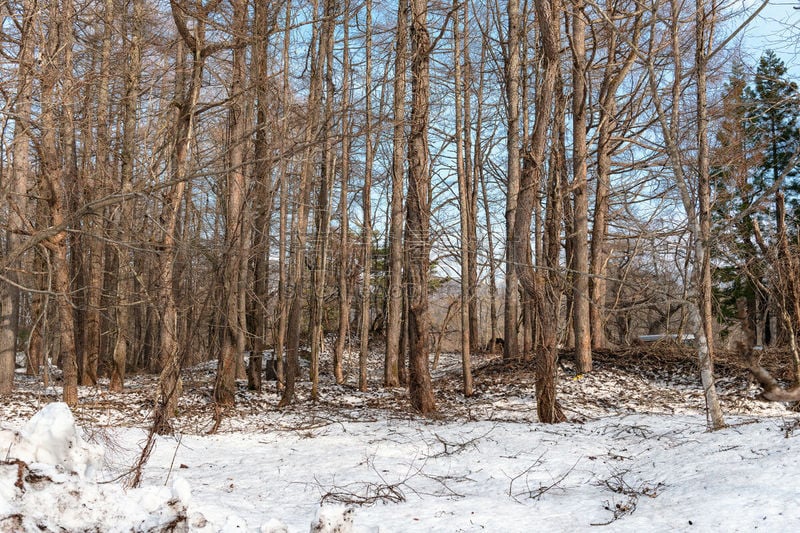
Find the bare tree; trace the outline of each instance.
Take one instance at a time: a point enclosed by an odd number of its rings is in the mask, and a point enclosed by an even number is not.
[[[335,380],[339,384],[344,382],[342,363],[345,346],[349,335],[351,297],[348,285],[348,277],[349,263],[347,259],[350,255],[348,192],[350,176],[350,154],[353,120],[349,110],[350,104],[350,84],[353,76],[351,65],[349,38],[349,6],[344,11],[344,18],[342,22],[343,32],[343,44],[342,61],[343,71],[341,96],[341,137],[342,141],[340,198],[339,203],[339,227],[340,231],[339,240],[340,258],[338,270],[338,330],[333,357],[333,372]],[[368,46],[364,52],[371,54]],[[365,214],[365,225],[369,216]]]
[[[363,248],[363,276],[360,313],[361,319],[360,332],[359,389],[366,392],[367,386],[367,365],[369,353],[369,336],[371,320],[370,311],[371,280],[372,274],[372,214],[371,199],[374,157],[372,120],[373,122],[372,107],[372,0],[366,0],[365,9],[366,16],[365,25],[366,36],[365,43],[365,52],[366,58],[364,83],[366,88],[365,97],[364,133],[365,141],[365,167],[362,194],[363,226],[362,230]],[[395,362],[394,368],[395,372],[397,366]],[[389,380],[387,375],[387,386]]]
[[[177,115],[174,125],[171,158],[172,173],[169,184],[164,188],[160,218],[162,233],[159,245],[158,264],[158,290],[160,314],[160,330],[159,359],[161,370],[158,401],[155,414],[154,426],[159,433],[171,432],[170,419],[173,417],[182,388],[180,369],[178,326],[178,311],[175,278],[179,221],[187,187],[188,156],[195,129],[197,105],[202,83],[203,71],[206,59],[213,53],[230,46],[226,43],[207,44],[205,34],[208,15],[217,4],[190,7],[175,0],[170,1],[171,10],[182,44],[177,48],[179,69],[175,91],[177,106]],[[191,64],[187,74],[182,70],[186,60],[184,45],[190,54]],[[187,20],[190,16],[194,21],[190,30]]]
[[[572,0],[572,31],[571,46],[573,58],[572,65],[572,114],[573,124],[572,133],[573,151],[572,155],[573,171],[572,195],[573,205],[573,230],[570,240],[572,251],[571,274],[573,279],[572,294],[573,313],[572,318],[575,350],[576,370],[579,374],[591,371],[592,365],[590,319],[588,224],[589,200],[587,178],[587,168],[588,150],[587,139],[588,113],[587,109],[588,99],[587,81],[588,65],[586,54],[586,22],[585,5],[583,0]]]
[[[21,238],[26,225],[28,186],[31,176],[30,156],[33,79],[33,48],[35,41],[34,28],[36,13],[30,1],[24,0],[21,7],[17,56],[16,99],[13,106],[14,128],[12,152],[11,184],[0,189],[8,210],[8,229],[5,235],[5,242],[0,245],[6,256],[12,256],[22,245]],[[12,393],[14,385],[15,359],[18,333],[20,292],[16,285],[23,281],[23,275],[15,272],[21,265],[21,261],[2,273],[4,279],[0,281],[0,396]],[[29,367],[37,373],[40,361],[29,359]]]
[[[320,121],[319,112],[322,95],[322,63],[325,59],[322,53],[324,49],[319,34],[319,24],[314,22],[309,50],[311,59],[309,94],[306,109],[306,119],[304,137],[305,151],[301,170],[299,188],[295,197],[296,206],[291,229],[292,238],[290,248],[290,276],[287,282],[287,289],[290,296],[287,325],[287,346],[285,376],[285,386],[278,407],[285,407],[293,401],[298,370],[298,353],[300,340],[301,312],[303,297],[303,272],[305,268],[305,259],[310,197],[312,181],[311,177],[314,170],[315,142]],[[313,11],[316,20],[319,9],[318,1],[314,0]]]
[[[319,186],[315,210],[314,255],[314,264],[311,274],[312,291],[310,321],[311,335],[311,365],[310,374],[312,386],[311,397],[316,401],[318,397],[319,369],[319,357],[324,339],[323,331],[324,295],[326,284],[327,260],[331,212],[331,193],[337,157],[334,151],[333,111],[334,95],[334,87],[333,78],[335,9],[334,0],[325,0],[319,51],[320,60],[324,70],[322,75],[325,80],[324,103],[322,110],[321,132],[323,145],[319,178]]]
[[[594,213],[591,237],[590,260],[590,315],[592,347],[596,349],[606,348],[607,342],[605,328],[607,310],[605,306],[607,295],[607,267],[609,258],[607,238],[608,232],[611,186],[612,156],[619,143],[613,138],[619,122],[617,106],[618,90],[634,64],[642,23],[642,13],[637,7],[634,13],[623,12],[619,4],[613,3],[606,6],[607,14],[601,18],[599,33],[605,38],[606,58],[597,101],[598,124],[597,129],[595,174],[596,178]],[[624,50],[625,39],[620,37],[615,24],[619,24],[633,45]],[[621,60],[614,60],[618,55],[622,55]],[[604,9],[602,5],[595,9]]]
[[[125,199],[116,210],[116,215],[113,220],[116,227],[117,242],[116,247],[117,264],[115,313],[117,330],[112,354],[110,383],[109,388],[113,391],[121,391],[124,385],[125,376],[131,338],[133,332],[131,310],[134,298],[133,272],[131,268],[132,256],[130,248],[124,243],[132,237],[133,201],[130,197],[133,190],[135,159],[137,139],[137,118],[138,96],[141,82],[144,0],[133,0],[132,5],[132,13],[124,18],[130,35],[128,41],[127,58],[124,74],[124,89],[122,119],[122,140],[120,149],[121,169],[121,179],[120,190]]]
[[[407,214],[405,235],[406,269],[408,280],[409,388],[412,406],[421,413],[428,414],[436,410],[429,368],[430,332],[430,319],[428,303],[428,288],[430,253],[430,168],[428,139],[430,84],[429,70],[432,45],[427,24],[427,0],[411,0],[411,22],[410,31],[412,55],[411,67],[412,85],[411,126],[408,143],[409,174],[407,196]]]
[[[535,118],[532,132],[526,144],[525,167],[522,173],[514,226],[513,244],[515,248],[516,270],[526,294],[535,305],[536,348],[536,393],[538,417],[541,422],[550,423],[564,421],[564,416],[556,400],[557,323],[560,304],[560,284],[557,271],[560,242],[558,235],[560,224],[560,199],[561,180],[558,172],[559,164],[553,165],[547,185],[547,208],[545,226],[544,265],[537,272],[532,265],[529,249],[531,218],[544,172],[549,125],[553,117],[556,127],[564,115],[553,112],[559,69],[560,36],[559,25],[560,3],[537,0],[534,5],[537,18],[542,54],[540,61],[542,67],[536,93]]]
[[[69,255],[66,230],[69,224],[69,188],[74,179],[74,156],[70,135],[73,131],[74,123],[73,108],[70,101],[74,96],[72,52],[72,23],[74,7],[70,0],[59,5],[53,2],[47,13],[47,20],[42,29],[40,44],[43,56],[40,84],[42,106],[40,117],[41,139],[37,147],[41,167],[40,190],[47,203],[51,226],[60,230],[47,237],[44,244],[50,255],[50,263],[52,270],[52,283],[59,319],[59,358],[63,371],[63,401],[72,407],[78,403],[78,373],[75,340],[73,304],[69,272]],[[62,142],[68,148],[62,151]],[[61,89],[56,89],[61,79]]]
[[[694,263],[695,281],[698,293],[697,305],[700,311],[701,325],[698,329],[698,359],[711,429],[721,429],[725,424],[716,390],[713,370],[714,346],[714,330],[712,280],[710,254],[711,256],[711,198],[710,194],[707,86],[707,76],[708,56],[713,45],[713,27],[715,23],[704,0],[696,0],[695,57],[695,73],[697,85],[697,142],[698,176],[697,193],[699,201],[699,213],[693,214],[686,199],[684,201],[694,242]],[[683,197],[688,198],[683,186],[678,183]]]
[[[289,314],[289,284],[286,260],[288,229],[287,225],[289,196],[288,186],[289,157],[282,157],[279,170],[280,206],[279,210],[278,265],[278,299],[277,303],[278,313],[274,350],[277,379],[279,389],[283,386],[285,376],[284,353]],[[291,0],[287,0],[285,9],[284,22],[284,30],[282,50],[282,88],[281,92],[284,111],[280,129],[281,139],[279,144],[282,153],[287,153],[289,125],[290,88],[289,53],[291,42]]]
[[[403,273],[403,201],[405,146],[405,112],[409,0],[398,0],[394,71],[392,183],[390,204],[391,214],[389,232],[389,276],[385,368],[384,373],[384,384],[388,387],[395,387],[399,385],[399,367],[402,363],[401,332],[403,321],[404,292],[402,287]]]
[[[515,228],[517,216],[517,206],[520,184],[520,117],[519,113],[520,103],[520,11],[519,0],[509,0],[507,5],[508,13],[508,23],[507,44],[504,49],[505,56],[504,71],[507,113],[507,134],[506,143],[507,147],[506,224],[506,256],[504,318],[504,358],[509,359],[519,358],[517,321],[519,313],[518,272],[517,264],[521,261],[516,257],[517,250],[528,250],[517,242],[518,232]]]
[[[250,311],[252,322],[252,348],[247,371],[249,389],[261,391],[263,366],[262,354],[266,350],[269,327],[269,293],[270,229],[277,186],[272,175],[274,166],[270,152],[271,130],[273,123],[272,109],[274,94],[271,90],[273,83],[269,70],[268,49],[278,14],[278,7],[272,8],[264,3],[257,2],[253,11],[253,28],[251,73],[256,120],[253,150],[253,167],[252,186],[255,190],[252,209],[254,222],[252,252],[254,256],[252,272],[253,297]]]
[[[470,274],[470,236],[472,232],[470,226],[475,220],[471,215],[472,209],[471,191],[468,185],[470,178],[467,171],[466,164],[465,134],[462,120],[464,111],[462,101],[465,95],[468,100],[470,95],[464,90],[464,82],[462,64],[460,19],[458,15],[459,7],[457,0],[453,4],[453,10],[456,14],[453,18],[453,54],[455,81],[455,138],[456,146],[461,237],[460,242],[461,294],[460,316],[461,320],[461,350],[462,356],[463,390],[465,396],[471,396],[473,392],[473,385],[470,354],[471,345],[470,338],[471,329],[470,312],[471,293]],[[463,9],[467,9],[466,2]]]
[[[244,90],[246,82],[246,53],[244,40],[248,25],[247,6],[245,0],[232,0],[233,14],[233,60],[228,108],[228,166],[226,179],[225,240],[222,275],[223,308],[221,312],[221,331],[220,348],[214,394],[215,401],[222,406],[232,406],[235,400],[237,366],[241,365],[240,359],[244,354],[247,330],[244,307],[247,277],[247,246],[245,228],[246,193],[248,189],[244,168],[245,140],[246,124]],[[260,357],[259,353],[252,357]]]

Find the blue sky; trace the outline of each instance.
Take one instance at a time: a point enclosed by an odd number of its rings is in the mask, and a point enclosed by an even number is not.
[[[800,7],[800,0],[772,0],[746,31],[742,43],[742,48],[747,57],[747,61],[752,65],[756,64],[762,52],[767,49],[773,49],[790,69],[795,73],[795,77],[800,77],[800,10],[793,8]],[[759,5],[761,1],[745,0],[742,4],[748,7],[748,14]]]

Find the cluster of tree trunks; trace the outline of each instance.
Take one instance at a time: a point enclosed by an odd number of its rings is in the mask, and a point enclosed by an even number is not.
[[[578,375],[592,370],[592,349],[606,348],[630,335],[629,312],[654,305],[636,284],[651,274],[642,264],[640,242],[675,239],[676,232],[658,230],[671,217],[662,206],[678,198],[687,245],[669,258],[653,247],[650,259],[683,262],[683,270],[660,290],[669,316],[678,308],[698,338],[698,359],[712,428],[724,425],[714,385],[713,247],[714,121],[708,86],[733,35],[715,42],[719,13],[704,0],[687,7],[676,0],[598,4],[582,0],[540,0],[480,6],[462,2],[432,6],[424,0],[399,0],[396,6],[316,0],[307,5],[239,0],[82,3],[58,0],[42,8],[30,0],[4,3],[10,22],[0,35],[11,66],[3,66],[4,144],[0,159],[4,252],[0,264],[0,394],[12,394],[16,351],[26,352],[30,374],[45,371],[50,358],[63,370],[64,400],[75,406],[79,384],[94,386],[107,375],[111,391],[122,390],[129,369],[160,371],[155,428],[167,432],[181,393],[181,367],[210,353],[218,360],[213,400],[221,409],[235,404],[238,378],[258,391],[265,376],[262,355],[269,351],[283,407],[295,401],[302,345],[308,343],[311,398],[317,401],[327,332],[335,333],[331,371],[337,383],[347,382],[349,349],[356,349],[358,389],[367,391],[370,338],[384,350],[383,386],[408,386],[412,407],[425,415],[437,410],[428,361],[432,343],[431,287],[458,276],[458,327],[465,396],[474,394],[471,356],[489,341],[508,360],[534,361],[538,416],[545,423],[565,420],[556,397],[559,346],[572,348]],[[775,301],[800,375],[798,266],[789,238],[778,170],[773,164],[777,218],[774,246],[762,237],[751,206],[739,219],[752,227],[763,256],[782,266],[769,284],[784,296]],[[771,398],[788,398],[762,368],[753,362],[751,367]],[[667,185],[644,186],[657,169]]]

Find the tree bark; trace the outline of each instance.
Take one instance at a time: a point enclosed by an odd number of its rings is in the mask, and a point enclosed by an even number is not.
[[[289,200],[288,181],[289,161],[288,157],[283,157],[280,164],[279,176],[280,198],[279,221],[278,256],[278,304],[277,331],[273,349],[275,369],[278,390],[284,389],[285,384],[286,370],[285,359],[286,335],[288,326],[289,306],[289,293],[288,266],[286,261],[287,249],[288,223],[288,206]],[[284,24],[284,36],[282,50],[282,105],[287,109],[290,101],[289,51],[291,44],[291,0],[287,0],[285,9]],[[287,145],[289,126],[289,113],[284,111],[281,123],[281,138],[280,145],[282,153],[288,153]]]
[[[41,190],[49,208],[50,226],[66,229],[70,203],[69,192],[74,180],[72,153],[69,148],[62,154],[59,132],[67,147],[74,146],[70,141],[73,126],[72,103],[73,94],[72,59],[72,29],[73,6],[69,0],[60,5],[52,4],[48,14],[47,45],[43,51],[43,66],[41,74],[41,142],[38,147],[41,170]],[[63,401],[72,407],[78,404],[78,374],[74,324],[74,308],[69,272],[69,254],[66,231],[62,229],[45,238],[44,244],[50,254],[50,263],[52,270],[52,289],[54,293],[59,322],[59,359],[63,372]],[[63,83],[57,92],[59,80]]]
[[[349,333],[351,300],[348,279],[351,252],[349,234],[349,217],[348,200],[350,173],[350,148],[352,132],[352,118],[349,111],[350,101],[350,84],[352,76],[350,61],[349,34],[349,2],[344,11],[343,30],[343,56],[342,61],[343,71],[341,111],[341,134],[342,146],[341,179],[339,203],[339,257],[338,280],[338,329],[333,358],[333,372],[336,383],[340,384],[344,382],[342,363]],[[370,54],[369,46],[364,52]]]
[[[409,7],[408,0],[398,0],[397,23],[395,47],[394,80],[392,180],[390,207],[391,212],[389,234],[389,277],[386,336],[386,356],[384,372],[384,386],[395,387],[400,384],[399,367],[402,363],[401,350],[401,330],[403,326],[404,292],[402,284],[403,278],[403,200],[405,147],[405,110],[407,55],[407,40]]]
[[[30,125],[32,106],[33,75],[32,68],[34,37],[33,33],[36,20],[36,13],[30,0],[23,0],[22,6],[17,67],[16,89],[17,97],[13,110],[14,114],[14,135],[11,148],[12,152],[11,183],[9,189],[3,188],[5,203],[8,207],[8,229],[5,233],[5,242],[0,243],[0,248],[7,256],[11,256],[19,248],[26,224],[28,185],[31,176],[30,155]],[[2,273],[10,282],[0,282],[0,396],[11,394],[14,387],[15,361],[19,324],[19,310],[20,290],[13,285],[22,281],[22,275],[14,272],[22,265],[22,259]],[[28,352],[28,370],[38,374],[40,362]]]
[[[429,73],[432,45],[427,26],[427,0],[411,0],[411,23],[410,32],[412,51],[411,71],[412,89],[411,125],[408,144],[409,168],[405,246],[407,252],[408,294],[409,303],[408,322],[409,346],[409,392],[412,406],[422,414],[430,414],[436,409],[429,367],[430,341],[430,318],[428,300],[428,289],[430,242],[429,228],[430,208],[430,178],[428,137],[430,85]]]
[[[117,260],[115,313],[117,331],[113,349],[109,390],[119,392],[124,387],[129,345],[132,339],[133,329],[131,309],[134,299],[133,273],[131,266],[133,259],[130,249],[123,243],[132,237],[133,229],[132,221],[134,202],[132,197],[137,136],[136,136],[138,97],[141,81],[142,40],[144,0],[134,0],[132,16],[124,18],[130,26],[130,33],[124,79],[125,84],[122,117],[123,131],[120,157],[121,161],[121,191],[124,197],[122,203],[117,212],[116,222],[118,241],[116,245]]]
[[[712,279],[710,262],[711,244],[711,204],[708,147],[708,128],[709,122],[707,106],[707,50],[713,43],[707,33],[711,29],[708,25],[705,0],[696,0],[696,34],[695,73],[697,80],[697,116],[698,176],[699,216],[694,236],[695,250],[695,273],[699,299],[698,303],[702,324],[698,329],[698,359],[711,429],[721,429],[725,424],[716,390],[713,369],[714,347],[714,331]],[[696,223],[690,218],[689,225]]]
[[[536,350],[536,389],[537,409],[539,420],[544,423],[563,422],[564,416],[556,400],[557,348],[557,330],[560,302],[558,267],[560,240],[558,236],[561,218],[560,177],[558,173],[558,164],[553,168],[547,187],[547,206],[545,223],[544,268],[538,272],[534,271],[529,251],[531,217],[544,170],[548,128],[552,118],[563,123],[563,113],[552,114],[559,66],[560,33],[558,20],[560,9],[560,1],[535,0],[534,5],[537,18],[542,52],[540,77],[536,93],[535,117],[533,129],[526,148],[524,173],[522,173],[514,226],[515,230],[513,241],[515,248],[516,267],[519,279],[528,297],[532,299],[535,309],[536,332],[534,345]]]
[[[510,360],[519,358],[518,333],[517,325],[519,312],[518,269],[519,260],[515,254],[518,249],[525,249],[516,241],[519,233],[515,230],[520,186],[520,144],[519,131],[520,127],[519,108],[520,74],[521,70],[519,44],[520,34],[520,9],[519,0],[509,0],[507,5],[508,13],[508,30],[504,73],[508,122],[506,142],[507,147],[506,226],[506,253],[504,317],[504,359]]]
[[[472,206],[471,190],[468,185],[471,179],[465,166],[466,156],[463,122],[463,98],[469,96],[464,89],[463,71],[461,64],[461,36],[458,0],[454,0],[453,10],[456,14],[453,18],[453,54],[455,81],[455,131],[461,236],[460,243],[461,295],[460,320],[463,390],[464,395],[468,397],[473,395],[473,382],[471,366],[471,322],[470,318],[471,296],[470,270],[471,234],[470,224],[475,219],[471,216]],[[463,7],[467,9],[466,2]]]
[[[310,84],[304,138],[305,147],[298,191],[295,198],[296,204],[295,215],[292,220],[292,241],[290,247],[290,264],[291,272],[287,284],[288,293],[290,298],[287,320],[287,337],[285,375],[285,386],[278,407],[286,407],[294,400],[295,386],[298,370],[298,354],[300,338],[301,312],[303,297],[303,271],[305,267],[305,252],[307,237],[310,197],[315,155],[317,151],[315,144],[319,122],[319,113],[322,91],[322,69],[320,64],[324,59],[321,53],[322,45],[318,46],[319,34],[319,23],[314,23],[312,30],[310,49],[311,62],[310,71]],[[318,2],[314,0],[313,11],[315,18],[319,10]]]
[[[326,284],[327,260],[331,213],[331,193],[337,157],[334,151],[333,127],[334,123],[333,108],[334,93],[333,76],[335,10],[334,0],[325,0],[322,33],[320,41],[320,59],[323,63],[324,71],[322,75],[326,82],[321,132],[323,136],[323,151],[321,161],[319,187],[315,212],[314,257],[314,265],[311,275],[312,295],[310,319],[311,323],[311,397],[315,402],[318,398],[319,376],[319,357],[324,340],[323,324],[324,300]]]
[[[642,25],[641,13],[621,15],[613,5],[609,5],[603,18],[603,24],[606,29],[606,61],[598,97],[598,111],[595,200],[590,253],[590,322],[592,349],[605,349],[608,344],[606,333],[607,267],[610,256],[607,241],[609,212],[610,208],[612,156],[618,144],[613,137],[618,127],[617,106],[618,89],[627,76],[636,58],[637,50],[631,49],[624,54],[622,61],[613,61],[617,56],[621,55],[619,29],[614,25],[616,20],[632,20],[631,26],[622,26],[631,43],[638,43]]]
[[[242,321],[243,315],[242,303],[246,292],[246,266],[247,248],[245,228],[246,193],[248,189],[244,169],[246,119],[245,114],[244,90],[246,81],[246,52],[243,41],[248,27],[247,4],[242,0],[232,0],[234,45],[228,113],[228,165],[225,192],[225,240],[222,272],[223,308],[221,312],[221,342],[214,391],[214,401],[221,406],[232,406],[235,402],[237,368],[244,353],[247,327]],[[250,354],[254,357],[260,358],[260,354]]]
[[[483,100],[485,83],[483,73],[485,69],[488,43],[484,37],[482,40],[479,70],[479,80],[476,100],[477,104],[476,116],[473,171],[475,175],[476,188],[480,187],[483,212],[485,220],[487,245],[487,260],[489,271],[489,315],[490,323],[489,346],[492,353],[497,350],[496,341],[499,333],[498,326],[497,303],[497,285],[496,281],[497,265],[495,258],[495,245],[490,206],[484,169],[483,146],[481,141],[483,130]]]
[[[180,214],[187,186],[188,155],[194,133],[196,108],[201,86],[205,59],[210,50],[205,43],[205,19],[207,12],[198,13],[191,32],[188,28],[185,18],[186,9],[176,0],[171,0],[171,11],[182,40],[192,57],[188,82],[180,71],[176,87],[177,117],[174,128],[171,161],[172,168],[171,185],[164,189],[160,219],[162,227],[158,258],[158,292],[160,311],[159,365],[161,370],[159,381],[158,397],[154,420],[155,431],[162,434],[172,432],[170,420],[174,415],[182,388],[180,373],[181,364],[179,356],[178,316],[175,273],[175,268],[178,257],[177,245]],[[178,51],[180,68],[186,64],[182,45]]]
[[[253,152],[254,156],[252,177],[255,196],[253,203],[254,219],[252,251],[253,256],[252,281],[254,294],[249,311],[252,322],[252,348],[247,370],[249,390],[261,391],[264,368],[262,355],[267,349],[270,325],[269,267],[270,263],[270,231],[277,185],[273,180],[273,164],[271,158],[270,132],[273,118],[269,112],[274,97],[270,91],[273,83],[270,77],[268,55],[271,35],[276,24],[277,10],[270,12],[267,3],[257,2],[253,9],[253,40],[251,44],[251,73],[256,120]]]
[[[572,301],[573,308],[572,321],[574,337],[576,372],[582,374],[592,371],[590,317],[588,227],[589,200],[587,186],[587,109],[588,93],[586,85],[587,70],[586,47],[586,16],[584,12],[584,0],[572,0],[572,52],[573,56],[572,75],[572,113],[573,125],[572,132],[573,152],[572,156],[573,170],[572,197],[573,201],[572,263],[573,273]]]
[[[372,118],[372,0],[366,0],[366,36],[365,49],[366,61],[365,84],[366,88],[365,101],[365,123],[364,127],[365,145],[365,172],[362,193],[363,227],[362,231],[363,247],[363,276],[360,314],[361,320],[360,331],[359,390],[366,391],[368,386],[367,375],[367,366],[369,354],[369,338],[371,319],[370,311],[372,267],[372,214],[371,197],[374,151],[373,147]],[[393,366],[396,373],[397,364]]]

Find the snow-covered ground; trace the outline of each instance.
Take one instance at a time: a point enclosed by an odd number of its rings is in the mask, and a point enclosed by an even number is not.
[[[131,391],[116,396],[97,390],[81,390],[81,405],[72,413],[62,404],[48,404],[59,392],[25,385],[16,400],[0,405],[0,450],[0,531],[184,531],[308,531],[313,521],[352,520],[352,531],[487,531],[491,532],[540,531],[800,531],[800,495],[795,484],[800,475],[800,417],[781,405],[756,401],[745,379],[721,379],[729,428],[709,433],[694,377],[680,372],[659,376],[603,367],[580,380],[562,371],[561,399],[573,422],[551,426],[534,423],[533,390],[526,372],[504,374],[478,370],[478,397],[468,400],[457,396],[457,380],[445,364],[436,374],[442,417],[433,420],[407,415],[403,390],[377,390],[364,396],[351,388],[327,384],[317,405],[302,400],[289,410],[275,410],[276,394],[241,391],[236,410],[227,413],[218,434],[206,435],[211,423],[204,367],[189,373],[176,435],[156,438],[138,489],[123,488],[147,438],[148,395],[153,383],[142,377],[131,381]],[[28,422],[30,413],[46,405],[46,409]]]

